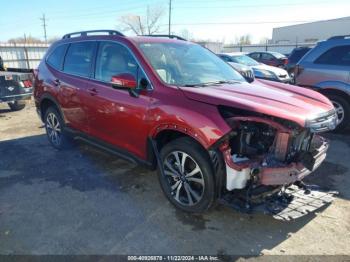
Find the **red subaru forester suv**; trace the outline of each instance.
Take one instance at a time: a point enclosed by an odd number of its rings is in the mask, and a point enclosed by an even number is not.
[[[116,31],[102,30],[68,34],[51,46],[36,71],[34,93],[37,110],[45,125],[48,138],[53,147],[61,149],[67,146],[72,139],[80,139],[105,149],[131,161],[142,163],[158,171],[160,184],[166,196],[177,207],[188,212],[199,212],[207,210],[218,198],[235,195],[235,199],[244,199],[246,207],[255,201],[257,192],[264,192],[259,199],[264,199],[301,180],[317,168],[325,158],[328,144],[318,133],[334,129],[336,125],[335,111],[329,100],[319,93],[299,87],[263,80],[246,81],[238,72],[210,51],[196,44],[174,36],[165,37],[143,36],[127,37]]]

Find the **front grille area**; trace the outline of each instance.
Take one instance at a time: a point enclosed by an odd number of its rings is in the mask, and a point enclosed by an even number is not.
[[[314,133],[323,132],[335,129],[337,124],[337,116],[335,110],[332,110],[324,114],[320,115],[313,119],[309,120],[306,121],[306,127],[310,129],[310,131]]]

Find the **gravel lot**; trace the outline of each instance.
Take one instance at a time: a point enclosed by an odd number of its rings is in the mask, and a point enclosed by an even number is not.
[[[310,177],[311,182],[341,192],[336,200],[328,207],[315,214],[311,214],[292,222],[282,222],[265,215],[248,216],[220,206],[203,215],[189,215],[176,210],[163,196],[155,173],[137,165],[131,164],[85,144],[79,144],[74,148],[64,151],[54,150],[47,141],[43,126],[35,112],[35,108],[31,104],[20,112],[10,112],[5,105],[0,105],[0,254],[202,254],[225,255],[294,254],[350,254],[350,133],[326,135],[332,140],[330,151],[325,163]]]

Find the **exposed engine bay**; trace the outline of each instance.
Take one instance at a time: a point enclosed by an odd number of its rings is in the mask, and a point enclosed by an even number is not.
[[[224,158],[226,166],[226,191],[231,192],[236,196],[232,198],[236,201],[239,197],[239,191],[246,201],[244,205],[250,206],[253,201],[259,202],[272,196],[282,196],[284,203],[288,197],[283,193],[287,189],[291,192],[300,192],[297,190],[291,190],[287,188],[293,185],[303,189],[302,179],[314,171],[324,161],[328,147],[328,141],[319,135],[317,131],[311,127],[302,127],[290,122],[266,116],[252,115],[238,115],[230,111],[223,114],[227,123],[231,126],[232,130],[221,143],[220,148]],[[316,121],[317,125],[322,127],[322,131],[331,129],[335,126],[334,122],[327,128]],[[258,195],[253,193],[259,191]]]
[[[329,143],[310,128],[301,127],[293,123],[287,121],[265,116],[237,116],[234,112],[226,111],[224,115],[226,122],[231,126],[232,131],[221,145],[220,149],[224,156],[227,174],[226,185],[227,190],[240,189],[244,188],[249,181],[255,184],[270,185],[284,185],[299,181],[318,167],[325,158]]]

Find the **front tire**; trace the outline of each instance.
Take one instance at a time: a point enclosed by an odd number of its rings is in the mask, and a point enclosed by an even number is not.
[[[45,113],[44,122],[45,120],[45,127],[48,139],[51,145],[57,149],[65,149],[70,147],[72,142],[70,137],[67,136],[64,131],[65,124],[61,116],[58,112],[55,107],[49,107]]]
[[[24,109],[26,105],[26,102],[22,100],[17,100],[19,101],[9,102],[8,105],[10,107],[11,111],[18,111]]]
[[[161,187],[169,201],[176,207],[186,212],[199,213],[208,210],[213,204],[215,197],[215,184],[213,170],[210,158],[206,151],[196,142],[190,138],[186,137],[182,137],[172,141],[167,144],[161,149],[160,154],[164,175],[160,171],[158,166],[158,174]]]
[[[336,95],[328,95],[328,97],[333,104],[335,108],[338,118],[339,123],[336,128],[336,131],[341,131],[343,130],[349,125],[350,121],[350,104],[347,100],[340,96]]]

